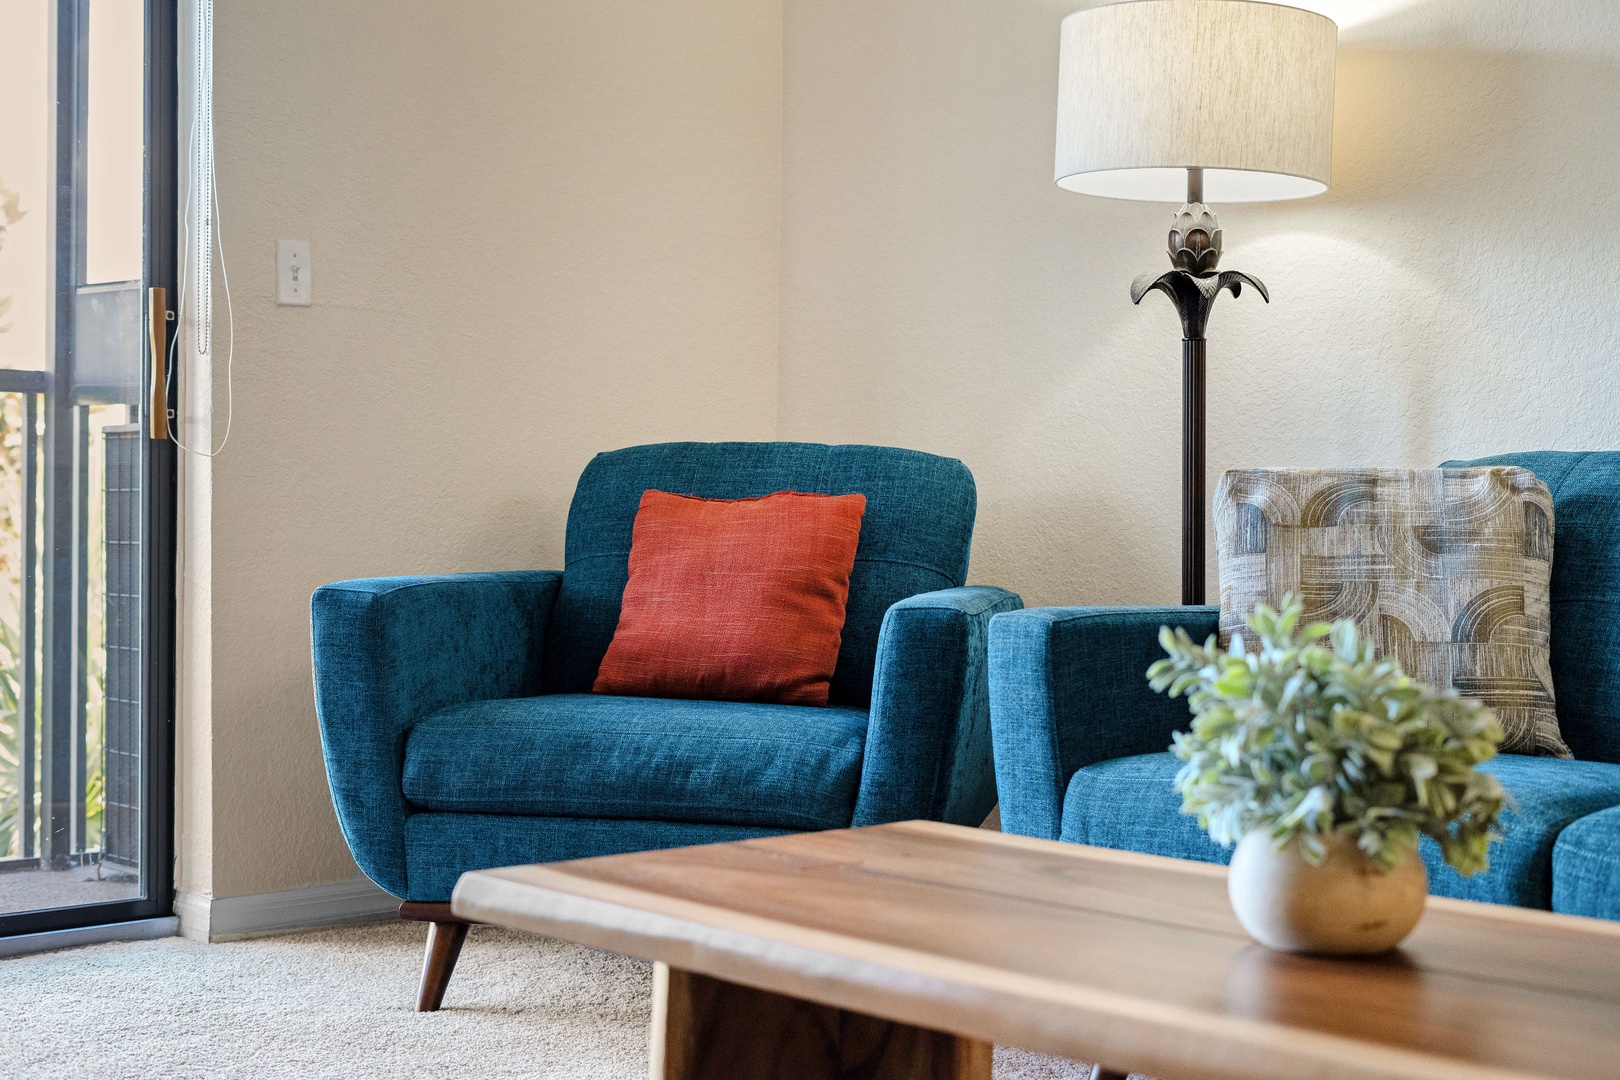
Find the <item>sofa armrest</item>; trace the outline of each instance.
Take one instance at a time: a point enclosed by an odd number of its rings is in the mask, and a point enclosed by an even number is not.
[[[522,571],[444,576],[352,580],[325,586],[315,592],[311,602],[316,705],[327,772],[340,825],[359,867],[382,888],[398,896],[407,896],[404,829],[407,806],[402,790],[403,750],[408,729],[422,716],[459,702],[537,694],[545,624],[562,578],[558,571]]]
[[[1003,588],[968,586],[915,595],[890,606],[880,629],[872,699],[861,783],[852,823],[856,827],[917,817],[977,826],[995,804],[994,776],[990,756],[987,668],[988,626],[993,615],[1022,607],[1021,598]]]
[[[1059,838],[1064,795],[1075,770],[1098,761],[1166,750],[1175,731],[1188,725],[1187,702],[1152,692],[1146,677],[1147,668],[1164,654],[1156,639],[1161,626],[1183,627],[1197,641],[1217,631],[1219,608],[1212,607],[1042,608],[1000,615],[991,623],[989,658],[993,740],[1003,830],[1050,839]]]
[[[1551,907],[1554,912],[1620,921],[1620,805],[1582,817],[1559,832],[1552,853]]]

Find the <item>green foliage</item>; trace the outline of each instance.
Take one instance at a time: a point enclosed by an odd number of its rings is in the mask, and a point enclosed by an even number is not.
[[[20,784],[21,773],[20,690],[22,675],[22,654],[16,608],[20,595],[22,467],[24,428],[21,394],[0,394],[0,858],[21,853],[19,830],[21,819]],[[0,190],[0,226],[6,222],[5,192]],[[32,767],[37,767],[39,746],[35,745]],[[35,685],[35,715],[39,705],[39,688]],[[39,792],[36,787],[34,810],[38,809]]]
[[[20,777],[25,763],[19,760],[21,743],[19,698],[22,664],[38,662],[22,655],[18,632],[22,575],[36,573],[36,567],[23,567],[21,557],[22,500],[35,498],[35,492],[24,492],[22,482],[23,441],[40,436],[38,431],[25,431],[22,394],[0,393],[0,859],[19,853],[22,847],[19,831],[21,820]],[[105,724],[105,626],[100,614],[105,602],[105,550],[104,525],[98,499],[92,506],[87,557],[86,602],[91,616],[87,625],[86,678],[84,685],[86,847],[92,850],[101,845],[105,802],[104,750]],[[0,248],[4,247],[8,228],[26,217],[19,194],[0,183]],[[102,463],[100,455],[91,455],[91,493],[98,493]],[[0,297],[0,334],[11,328],[3,319],[11,307],[11,297]],[[37,719],[41,703],[37,681],[32,711]],[[92,417],[105,414],[106,405],[91,408]],[[38,746],[29,768],[38,769]],[[40,795],[36,786],[34,797],[37,816]]]
[[[1279,612],[1262,605],[1245,620],[1259,644],[1250,652],[1239,634],[1223,654],[1212,637],[1200,647],[1182,629],[1161,628],[1160,641],[1169,655],[1152,665],[1147,675],[1154,690],[1187,697],[1194,716],[1191,732],[1176,732],[1172,752],[1185,763],[1174,780],[1186,813],[1195,816],[1216,842],[1230,845],[1252,830],[1266,828],[1278,848],[1296,839],[1305,858],[1318,865],[1327,852],[1323,838],[1335,834],[1353,835],[1363,853],[1389,869],[1426,834],[1439,842],[1447,862],[1466,876],[1488,868],[1488,848],[1507,797],[1496,778],[1474,767],[1494,756],[1504,734],[1495,715],[1477,702],[1434,690],[1407,677],[1393,658],[1376,659],[1372,644],[1360,641],[1353,621],[1299,626],[1304,606],[1290,595]]]
[[[0,247],[3,247],[7,228],[23,218],[27,214],[20,210],[20,197],[18,193],[7,189],[0,181]],[[0,316],[5,315],[11,307],[12,297],[0,297]],[[0,324],[0,333],[4,333],[10,329],[10,324]]]
[[[22,486],[24,439],[40,437],[41,428],[26,432],[22,394],[0,393],[0,858],[21,854],[21,727],[20,690],[24,663],[39,663],[37,637],[34,656],[24,656],[18,631],[22,575],[38,572],[38,566],[24,567],[22,561],[22,499],[35,497]],[[104,464],[100,454],[92,454],[89,464],[92,499],[86,556],[86,603],[87,611],[84,695],[84,754],[85,850],[102,847],[105,812],[105,618],[105,521],[100,497]],[[39,729],[43,701],[40,683],[36,679],[32,704],[36,737],[32,767],[37,777],[40,764]],[[38,786],[33,795],[36,829],[41,808]],[[0,226],[6,218],[4,191],[0,191]],[[107,409],[115,407],[92,406],[92,423]],[[40,535],[36,517],[36,541]],[[42,617],[36,605],[35,619]]]
[[[19,697],[14,658],[21,654],[17,632],[5,618],[0,619],[0,659],[7,662],[0,669],[0,857],[12,855],[19,849],[17,833],[21,821],[19,792],[16,783],[19,772]]]

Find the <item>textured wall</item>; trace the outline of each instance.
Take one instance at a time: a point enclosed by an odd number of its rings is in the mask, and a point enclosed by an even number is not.
[[[237,418],[231,445],[211,470],[188,467],[181,888],[232,896],[339,880],[353,871],[332,817],[316,740],[307,651],[307,593],[322,582],[353,575],[557,564],[572,480],[594,450],[660,438],[781,437],[896,443],[960,456],[974,468],[982,493],[973,577],[1018,588],[1032,602],[1168,602],[1178,594],[1179,364],[1175,317],[1160,296],[1132,309],[1125,293],[1135,273],[1160,267],[1170,208],[1071,196],[1051,184],[1058,23],[1077,0],[797,0],[579,4],[324,4],[222,4],[217,15],[221,194],[238,321]],[[1608,257],[1609,190],[1620,170],[1620,14],[1607,0],[1320,0],[1348,24],[1340,64],[1335,188],[1305,203],[1221,208],[1230,265],[1265,278],[1276,302],[1223,298],[1211,324],[1210,465],[1426,464],[1453,454],[1616,445],[1620,263]],[[312,240],[315,307],[271,304],[274,238]]]
[[[780,4],[751,0],[589,4],[508,0],[452,8],[420,1],[221,3],[216,14],[217,135],[223,230],[236,309],[235,421],[229,446],[212,465],[211,501],[189,492],[191,636],[205,648],[184,674],[186,803],[212,822],[183,821],[181,889],[233,896],[340,880],[354,872],[332,813],[317,740],[309,661],[308,596],[322,582],[363,575],[560,566],[565,513],[577,473],[597,450],[666,438],[769,438],[774,431],[780,123]],[[314,307],[273,305],[274,239],[311,240]],[[209,471],[190,465],[188,485],[208,487]],[[216,438],[222,429],[223,393],[216,370]]]
[[[973,578],[1019,589],[1030,603],[1173,603],[1179,594],[1180,333],[1168,302],[1155,294],[1133,309],[1126,294],[1134,274],[1167,266],[1162,242],[1173,207],[1072,196],[1051,183],[1059,22],[1076,0],[787,0],[779,432],[785,437],[898,443],[960,456],[976,471],[981,499]],[[1611,190],[1620,164],[1620,10],[1611,0],[1324,0],[1319,7],[1342,20],[1334,184],[1329,195],[1297,203],[1219,207],[1227,252],[1222,265],[1255,273],[1272,287],[1273,303],[1223,297],[1210,323],[1210,483],[1224,468],[1242,465],[1430,465],[1445,457],[1529,448],[1611,448],[1620,443],[1620,263],[1608,255]]]

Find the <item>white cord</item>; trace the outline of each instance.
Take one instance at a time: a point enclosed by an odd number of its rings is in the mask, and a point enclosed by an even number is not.
[[[209,142],[207,177],[209,204],[202,208],[203,217],[212,209],[211,240],[218,246],[220,267],[227,305],[228,335],[227,366],[227,419],[224,435],[218,447],[203,451],[186,445],[177,436],[179,413],[175,410],[174,421],[168,425],[170,440],[183,451],[207,458],[217,457],[228,443],[234,417],[234,320],[217,187],[217,171],[212,167],[211,136],[211,131],[204,133]],[[187,155],[193,163],[192,173],[188,174],[183,223],[186,233],[190,235],[191,208],[197,162],[196,151],[200,114],[207,108],[211,128],[211,86],[199,95],[199,107],[194,109]],[[201,0],[199,6],[199,49],[211,53],[212,0]],[[182,250],[180,296],[176,316],[177,325],[182,327],[190,268],[190,245]],[[177,331],[169,347],[169,361],[165,384],[165,400],[175,400],[172,391],[180,335]],[[207,353],[211,335],[203,325],[205,319],[211,320],[211,313],[204,313],[200,303],[197,336],[200,352]],[[199,293],[205,278],[211,280],[212,262],[210,249],[208,265],[198,267]],[[199,61],[199,76],[205,68],[211,73],[210,56],[207,62]]]
[[[196,22],[193,110],[193,137],[190,151],[193,173],[207,186],[215,175],[212,80],[213,21],[212,0],[195,0]],[[206,270],[196,278],[196,311],[194,334],[197,355],[212,355],[212,322],[214,313],[212,291],[215,211],[205,188],[203,201],[199,207],[192,241],[199,263]]]

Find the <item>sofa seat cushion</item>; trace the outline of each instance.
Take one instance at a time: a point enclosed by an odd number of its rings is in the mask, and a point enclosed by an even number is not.
[[[411,728],[405,748],[403,792],[414,808],[433,811],[701,822],[789,829],[839,828],[849,826],[860,779],[867,722],[866,710],[573,694],[471,702],[435,712]]]
[[[1564,829],[1553,848],[1552,910],[1565,914],[1620,920],[1620,806],[1581,818]]]
[[[1497,776],[1518,806],[1503,815],[1503,842],[1492,845],[1490,871],[1467,879],[1443,863],[1438,846],[1426,839],[1421,847],[1434,895],[1548,909],[1553,903],[1553,846],[1566,826],[1591,813],[1620,803],[1620,765],[1503,754],[1482,767]],[[1180,797],[1172,787],[1180,762],[1167,752],[1104,761],[1076,771],[1068,786],[1063,812],[1061,840],[1217,863],[1228,863],[1232,852],[1210,841],[1192,817],[1180,814]]]
[[[1601,762],[1550,759],[1504,753],[1481,767],[1495,775],[1517,805],[1502,815],[1503,842],[1491,845],[1491,871],[1467,879],[1443,863],[1437,844],[1425,842],[1423,854],[1431,878],[1431,893],[1464,899],[1547,909],[1552,905],[1554,845],[1565,828],[1584,816],[1620,803],[1620,766]]]
[[[1194,818],[1180,813],[1181,797],[1173,788],[1173,779],[1181,764],[1171,753],[1165,752],[1106,760],[1077,770],[1069,783],[1063,807],[1060,836],[1063,841],[1222,864],[1229,862],[1232,852],[1210,840]]]

